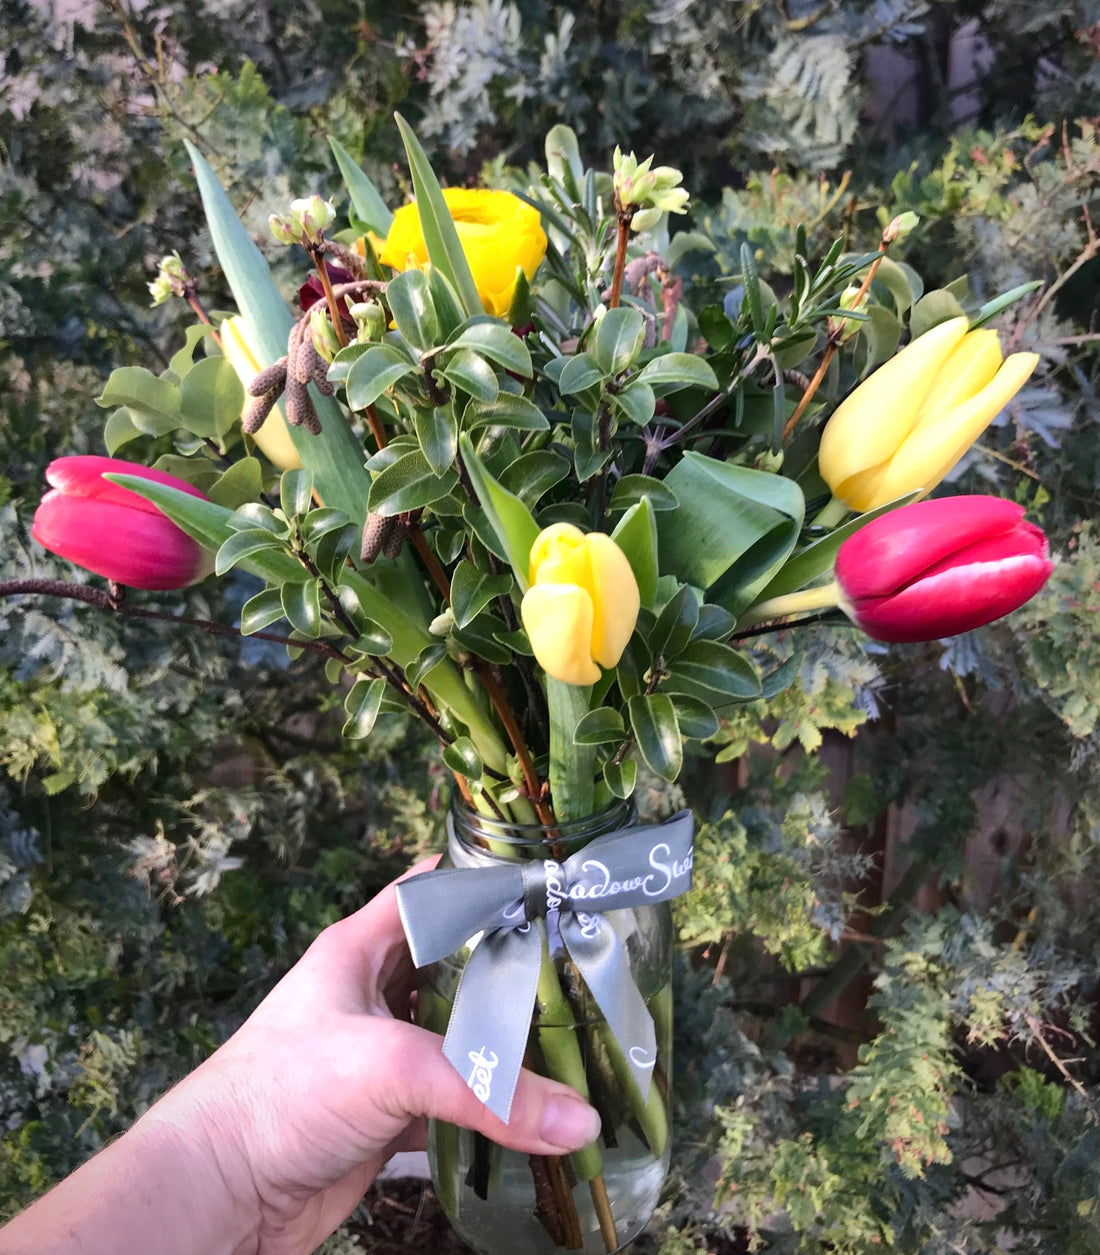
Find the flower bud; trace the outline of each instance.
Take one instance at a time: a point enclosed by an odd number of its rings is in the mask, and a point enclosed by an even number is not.
[[[690,194],[679,185],[684,177],[680,171],[672,167],[662,166],[651,169],[652,155],[639,163],[632,152],[624,155],[617,146],[613,158],[613,185],[617,205],[621,210],[634,209],[636,219],[639,214],[645,214],[642,223],[636,230],[644,230],[655,224],[661,213],[685,213]]]
[[[327,307],[319,302],[313,306],[310,312],[310,320],[309,333],[314,349],[326,363],[330,363],[342,347],[328,314]]]
[[[600,667],[611,668],[618,662],[634,630],[640,607],[639,589],[630,563],[612,538],[602,533],[584,533],[572,524],[556,523],[543,530],[536,538],[530,553],[529,587],[521,602],[521,617],[536,659],[549,676],[572,685],[590,685],[600,680]]]
[[[156,277],[147,285],[152,298],[152,306],[156,307],[166,301],[172,296],[183,297],[192,280],[185,268],[178,252],[174,252],[162,258],[158,265]]]
[[[129,587],[150,590],[179,589],[202,579],[213,569],[212,556],[148,500],[103,478],[105,472],[138,476],[205,500],[204,493],[173,475],[119,459],[84,455],[58,458],[47,467],[46,478],[50,486],[35,514],[31,535],[48,550],[104,578]]]
[[[870,637],[887,642],[927,641],[962,633],[998,619],[1024,604],[1044,585],[1052,570],[1046,537],[1039,528],[1023,520],[1023,507],[999,498],[974,495],[919,502],[881,516],[854,533],[840,546],[835,569],[843,609]]]
[[[272,214],[268,221],[269,229],[276,240],[287,245],[300,244],[304,246],[319,243],[325,230],[336,220],[335,205],[316,194],[309,197],[296,199],[291,202],[289,214]]]
[[[387,321],[385,311],[380,302],[375,299],[354,304],[348,310],[356,325],[358,342],[380,341],[387,330]]]

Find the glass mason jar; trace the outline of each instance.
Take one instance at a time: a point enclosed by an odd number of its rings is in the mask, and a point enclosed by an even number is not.
[[[672,920],[668,902],[605,913],[624,944],[633,978],[654,1020],[658,1052],[649,1096],[643,1097],[598,1007],[557,938],[548,938],[525,1059],[527,1068],[581,1088],[603,1119],[599,1141],[575,1154],[559,1157],[530,1156],[496,1146],[482,1135],[439,1121],[430,1121],[428,1150],[434,1188],[457,1233],[480,1255],[547,1255],[566,1250],[602,1255],[625,1248],[644,1227],[656,1205],[669,1162],[670,1122]],[[452,808],[449,845],[439,867],[485,867],[501,860],[566,859],[595,838],[634,824],[632,805],[619,801],[598,815],[549,827],[503,823],[470,811],[459,803]],[[466,948],[421,970],[418,1019],[424,1026],[444,1034],[457,987],[470,950]]]

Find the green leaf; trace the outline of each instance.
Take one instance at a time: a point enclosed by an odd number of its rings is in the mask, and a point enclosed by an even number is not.
[[[166,434],[180,426],[180,388],[175,382],[159,377],[142,367],[122,367],[113,371],[109,377],[101,395],[96,398],[96,404],[102,408],[127,407],[132,422],[143,434],[158,436]]]
[[[640,311],[630,306],[620,306],[606,311],[597,323],[594,332],[588,339],[587,352],[603,375],[610,377],[617,376],[631,366],[641,350],[645,334],[645,321]]]
[[[699,312],[698,320],[700,333],[712,348],[720,352],[730,347],[734,338],[734,327],[721,305],[708,305]]]
[[[230,529],[239,531],[248,528],[261,527],[273,533],[285,537],[289,535],[289,529],[286,524],[276,519],[271,508],[259,501],[251,501],[243,504],[233,511],[227,520]]]
[[[683,764],[683,745],[672,700],[666,694],[651,694],[631,697],[628,702],[630,722],[641,755],[652,771],[668,781],[676,780]]]
[[[371,513],[389,516],[424,507],[448,495],[457,481],[457,474],[452,469],[438,475],[419,448],[403,455],[373,478],[367,506]]]
[[[469,780],[479,780],[483,774],[484,768],[482,760],[470,738],[464,736],[458,738],[450,745],[444,747],[442,751],[443,762],[449,769]]]
[[[638,585],[642,606],[651,606],[656,595],[658,575],[657,527],[653,504],[648,496],[644,497],[628,509],[611,534],[628,559]]]
[[[342,571],[347,561],[358,548],[360,534],[356,525],[346,521],[342,526],[325,531],[312,547],[313,560],[323,578],[333,585],[338,583]]]
[[[576,394],[603,383],[607,376],[606,372],[601,369],[590,355],[583,352],[567,359],[558,379],[559,390],[564,395]]]
[[[464,558],[458,564],[451,578],[451,604],[456,626],[461,629],[465,627],[498,596],[506,596],[510,593],[513,582],[512,577],[505,573],[497,575],[480,571]]]
[[[499,392],[499,383],[496,373],[483,356],[468,350],[460,349],[448,358],[446,364],[439,372],[447,381],[479,402],[494,402]]]
[[[440,186],[425,152],[405,119],[398,113],[395,118],[406,150],[422,232],[430,261],[453,286],[468,316],[480,313],[483,308],[470,268]]]
[[[198,344],[212,335],[214,328],[207,323],[198,323],[185,328],[185,344],[174,353],[169,363],[169,371],[177,377],[181,382],[195,365],[194,356]]]
[[[791,686],[799,671],[802,659],[800,654],[796,654],[787,660],[763,678],[761,688],[761,699],[770,700],[784,692]]]
[[[637,763],[630,758],[621,763],[617,764],[610,760],[603,767],[603,778],[610,792],[616,797],[623,799],[629,798],[632,794],[636,785],[637,773]]]
[[[670,666],[670,680],[665,682],[670,692],[677,691],[671,681],[680,679],[709,692],[732,698],[752,700],[761,696],[761,682],[751,665],[743,655],[730,647],[715,641],[697,640],[690,643]]]
[[[448,343],[447,348],[452,349],[464,348],[484,356],[501,368],[523,378],[530,378],[533,372],[529,350],[523,340],[501,321],[483,316],[472,320],[465,324],[456,337]]]
[[[244,388],[231,363],[224,356],[202,359],[186,374],[180,387],[179,404],[179,423],[194,434],[201,437],[221,440],[240,419],[245,400]]]
[[[680,694],[672,694],[671,696],[681,734],[685,739],[706,740],[718,733],[720,725],[719,718],[710,705],[700,699]]]
[[[499,477],[502,486],[514,493],[532,509],[546,492],[569,475],[570,463],[559,454],[547,449],[540,449],[521,456],[509,464]]]
[[[133,423],[128,408],[120,407],[109,416],[104,427],[104,442],[109,456],[114,456],[118,450],[127,444],[145,434]]]
[[[440,326],[440,335],[444,341],[448,340],[466,320],[466,315],[453,287],[437,268],[432,267],[427,272],[431,297]]]
[[[308,545],[316,544],[325,536],[338,529],[349,525],[349,519],[343,511],[328,507],[320,507],[309,511],[300,522],[300,530],[303,541]]]
[[[636,380],[611,395],[613,403],[622,413],[626,419],[642,427],[654,417],[656,404],[656,396],[652,388],[646,383]]]
[[[649,660],[641,657],[644,648],[635,637],[629,642],[620,659],[615,671],[617,684],[624,699],[642,694],[644,688],[643,675],[649,664]]]
[[[625,738],[626,731],[622,714],[618,710],[608,707],[600,707],[589,712],[577,723],[574,734],[576,744],[591,745],[617,744]]]
[[[532,402],[525,397],[501,392],[495,400],[486,403],[475,402],[466,407],[463,416],[463,424],[466,430],[471,432],[483,426],[494,426],[526,431],[549,430],[550,424],[542,411]]]
[[[699,601],[690,586],[682,585],[664,607],[657,618],[656,624],[649,638],[650,647],[655,656],[671,659],[680,654],[691,638],[699,617]]]
[[[461,647],[489,662],[499,666],[507,666],[513,662],[510,648],[501,642],[500,637],[508,634],[502,621],[491,615],[483,614],[476,617],[460,629],[457,625],[452,631],[452,639]]]
[[[1016,287],[998,296],[983,304],[975,317],[970,323],[971,330],[981,327],[1015,302],[1041,286],[1041,280],[1035,280]]]
[[[280,480],[280,502],[283,513],[290,519],[306,513],[311,507],[313,491],[313,476],[306,468],[283,471]]]
[[[373,346],[353,362],[347,374],[346,387],[348,405],[354,410],[362,410],[373,404],[399,381],[414,371],[416,367],[405,354],[395,347],[389,344]]]
[[[903,317],[914,301],[914,295],[904,268],[885,255],[880,261],[874,280],[875,284],[881,283],[889,293],[898,316]]]
[[[758,339],[763,339],[765,326],[760,283],[753,248],[749,243],[743,242],[740,247],[741,274],[745,292],[745,302],[748,307],[751,326]]]
[[[660,512],[677,509],[678,501],[676,495],[668,488],[665,482],[642,474],[628,474],[621,477],[616,483],[611,495],[610,511],[624,510],[635,504],[644,498],[648,498],[654,511]]]
[[[284,617],[280,589],[274,588],[265,590],[246,601],[241,611],[240,622],[240,630],[243,635],[249,635],[262,630]]]
[[[218,550],[215,561],[215,574],[221,576],[247,558],[267,550],[275,552],[284,552],[284,547],[277,537],[265,529],[247,529],[231,533]]]
[[[832,570],[841,544],[850,536],[875,519],[917,499],[922,495],[921,489],[913,492],[850,520],[825,536],[804,548],[785,563],[766,586],[757,592],[753,602],[768,599],[807,587]]]
[[[792,552],[804,520],[804,499],[797,483],[782,476],[731,465],[691,451],[670,471],[664,482],[680,501],[676,510],[660,514],[658,524],[661,570],[699,588],[711,588],[721,580],[721,586],[708,598],[737,614],[752,601]]]
[[[342,734],[349,739],[361,739],[367,737],[373,729],[378,715],[386,685],[382,678],[359,678],[345,698],[344,708],[348,718],[343,727]]]
[[[249,502],[255,502],[262,492],[263,484],[262,466],[258,459],[251,457],[244,457],[230,466],[209,489],[207,494],[212,501],[231,510],[235,510]]]
[[[717,392],[719,385],[714,370],[704,358],[691,353],[669,352],[653,359],[639,372],[637,379],[653,388],[658,395],[663,395],[684,387],[698,387]]]
[[[420,449],[432,471],[441,476],[454,465],[457,452],[458,425],[452,409],[448,406],[435,408],[431,410],[419,409],[415,412],[415,430]]]
[[[479,457],[469,436],[463,434],[459,439],[461,455],[479,501],[493,530],[506,554],[521,592],[525,592],[528,586],[530,549],[540,529],[527,506],[515,495],[502,486],[488,471]]]
[[[299,583],[288,583],[281,586],[281,597],[284,614],[288,621],[296,631],[309,638],[317,637],[320,633],[322,624],[319,583],[316,579],[308,579]],[[238,536],[246,534],[238,532]]]
[[[262,370],[286,354],[288,336],[294,320],[271,275],[267,263],[242,223],[207,162],[193,145],[184,140],[194,168],[214,246],[239,311],[248,318],[255,333],[254,347]],[[369,482],[363,463],[361,445],[336,401],[310,390],[323,429],[319,436],[290,425],[289,433],[304,466],[313,471],[317,491],[325,504],[345,510],[351,519],[362,525]]]
[[[405,676],[410,687],[415,691],[424,683],[433,670],[448,658],[447,646],[441,641],[435,641],[423,648],[405,668]]]
[[[555,815],[562,822],[582,818],[593,813],[595,806],[594,778],[597,748],[576,744],[575,729],[588,712],[591,689],[587,686],[571,685],[547,676],[546,687],[550,727],[550,748],[549,779]]]
[[[381,657],[389,653],[393,646],[392,636],[379,624],[369,617],[364,608],[355,588],[347,584],[341,584],[336,592],[342,608],[354,625],[358,634],[355,643],[355,647],[368,655]]]
[[[966,316],[962,305],[954,295],[944,289],[930,291],[914,304],[910,317],[910,333],[913,340],[938,325],[955,317]]]
[[[349,194],[353,213],[359,221],[380,236],[385,237],[389,232],[393,216],[372,182],[342,145],[334,138],[330,137],[329,142],[342,178]]]
[[[599,446],[599,434],[596,416],[584,410],[574,410],[571,426],[574,443],[574,462],[577,478],[581,483],[585,483],[611,458],[613,451],[611,447],[602,450]]]
[[[409,269],[396,275],[386,286],[386,298],[398,331],[405,341],[421,352],[434,347],[441,338],[439,320],[434,307],[428,276],[421,270]]]

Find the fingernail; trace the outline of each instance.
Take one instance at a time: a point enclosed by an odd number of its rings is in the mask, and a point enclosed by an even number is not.
[[[567,1149],[578,1149],[595,1141],[601,1130],[601,1121],[598,1112],[584,1101],[558,1094],[549,1098],[544,1107],[540,1127],[540,1136],[545,1142]]]

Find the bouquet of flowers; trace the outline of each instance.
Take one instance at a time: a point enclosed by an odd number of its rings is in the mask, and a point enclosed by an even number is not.
[[[478,1250],[616,1250],[640,1230],[654,1204],[668,1157],[670,899],[689,886],[691,815],[637,828],[631,804],[640,769],[676,781],[689,743],[704,748],[731,709],[782,692],[791,669],[761,674],[750,647],[757,634],[843,615],[879,641],[930,640],[968,630],[1008,613],[1036,592],[1052,570],[1045,538],[1014,503],[985,496],[921,499],[938,485],[1036,367],[1034,354],[1003,355],[990,321],[1026,288],[971,309],[914,314],[920,277],[887,254],[913,225],[910,214],[886,224],[877,251],[848,256],[838,240],[814,263],[798,230],[790,289],[780,297],[758,277],[751,247],[743,247],[740,295],[693,311],[684,300],[669,217],[687,210],[679,171],[616,151],[610,173],[584,167],[574,134],[560,126],[547,136],[545,172],[514,191],[442,189],[415,135],[400,118],[416,200],[392,213],[347,152],[333,144],[350,206],[346,225],[319,194],[270,219],[275,240],[302,249],[314,267],[293,314],[206,162],[191,150],[209,228],[238,312],[212,322],[180,257],[164,259],[153,296],[186,298],[200,316],[164,373],[117,369],[101,395],[108,457],[66,457],[52,464],[33,534],[44,546],[109,579],[109,591],[79,594],[108,608],[122,607],[123,588],[166,589],[243,569],[262,583],[240,608],[239,630],[324,656],[328,678],[344,692],[345,737],[366,738],[383,712],[411,714],[429,729],[456,784],[444,870],[408,882],[400,900],[414,957],[426,968],[418,1015],[447,1035],[445,1053],[502,1120],[523,1063],[577,1087],[604,1116],[600,1141],[566,1160],[519,1158],[464,1130],[436,1126],[431,1151],[437,1190],[460,1231]],[[822,425],[822,384],[845,397]]]

